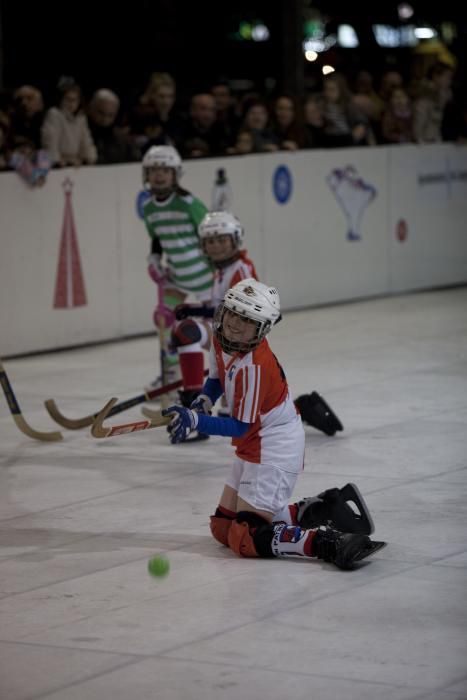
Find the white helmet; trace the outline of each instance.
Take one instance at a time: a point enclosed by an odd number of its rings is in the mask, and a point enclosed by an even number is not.
[[[145,154],[142,161],[143,173],[143,184],[146,185],[147,181],[147,169],[153,167],[165,167],[174,169],[177,181],[182,177],[182,160],[177,150],[173,146],[159,145],[157,146],[152,146]]]
[[[202,246],[206,253],[204,239],[228,234],[231,238],[233,246],[233,256],[241,249],[244,236],[244,230],[240,222],[232,213],[225,211],[213,211],[207,213],[199,224],[198,231]],[[230,252],[227,260],[223,261],[224,264],[228,262],[233,258]]]
[[[214,332],[225,352],[248,352],[258,345],[271,329],[274,324],[278,323],[281,319],[279,294],[275,287],[270,287],[252,278],[248,278],[238,283],[227,292],[214,317]],[[226,309],[255,322],[257,327],[256,333],[252,340],[247,343],[240,344],[229,340],[223,334],[222,324],[224,313]]]

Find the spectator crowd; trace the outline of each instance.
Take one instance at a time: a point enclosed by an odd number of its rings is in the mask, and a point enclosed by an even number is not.
[[[184,159],[301,149],[412,143],[467,142],[467,95],[453,90],[455,71],[451,65],[436,62],[423,78],[406,83],[401,73],[395,70],[386,70],[377,81],[370,72],[361,69],[351,86],[345,76],[336,72],[324,76],[320,89],[303,96],[279,94],[267,98],[254,91],[235,95],[226,79],[216,82],[205,91],[192,94],[185,110],[178,107],[176,81],[167,73],[152,73],[144,91],[128,106],[122,108],[120,96],[104,86],[85,100],[80,86],[73,78],[65,77],[58,82],[56,104],[47,106],[40,89],[33,85],[22,85],[10,93],[3,92],[0,104],[0,170],[15,170],[30,186],[43,185],[49,169],[90,164],[112,164],[139,161],[152,145],[174,145]]]

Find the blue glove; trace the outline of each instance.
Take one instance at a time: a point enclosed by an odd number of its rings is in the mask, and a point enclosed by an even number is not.
[[[181,443],[188,437],[191,432],[197,428],[198,422],[198,412],[177,405],[173,405],[161,411],[163,416],[175,414],[167,428],[170,435],[170,442],[173,444]]]
[[[197,412],[199,414],[211,415],[211,411],[213,404],[211,400],[208,396],[204,394],[200,394],[190,405],[190,409]]]

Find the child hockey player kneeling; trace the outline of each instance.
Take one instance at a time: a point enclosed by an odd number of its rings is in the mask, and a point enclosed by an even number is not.
[[[164,415],[174,415],[168,428],[172,443],[183,442],[194,429],[212,435],[230,436],[236,449],[236,457],[215,513],[211,518],[211,530],[213,537],[239,555],[246,557],[281,557],[298,556],[322,559],[342,569],[352,569],[355,564],[383,547],[385,543],[372,541],[369,536],[373,531],[373,522],[362,497],[355,485],[349,483],[342,489],[331,489],[314,498],[310,498],[288,505],[299,474],[303,470],[305,437],[302,422],[289,392],[285,375],[265,336],[281,318],[279,296],[276,289],[251,278],[240,282],[228,291],[214,316],[209,375],[200,394],[188,408],[174,405],[163,411]],[[224,392],[230,412],[230,418],[221,418],[210,415],[213,405]]]

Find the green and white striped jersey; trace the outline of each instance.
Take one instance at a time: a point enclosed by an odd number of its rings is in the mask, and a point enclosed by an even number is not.
[[[197,231],[199,224],[208,210],[201,201],[189,193],[178,194],[174,192],[169,198],[161,202],[152,197],[145,202],[143,206],[144,219],[149,236],[158,240],[166,259],[166,263],[171,273],[171,278],[175,285],[188,293],[200,294],[206,296],[206,291],[211,289],[213,282],[213,271],[210,262],[205,256],[201,248]]]

